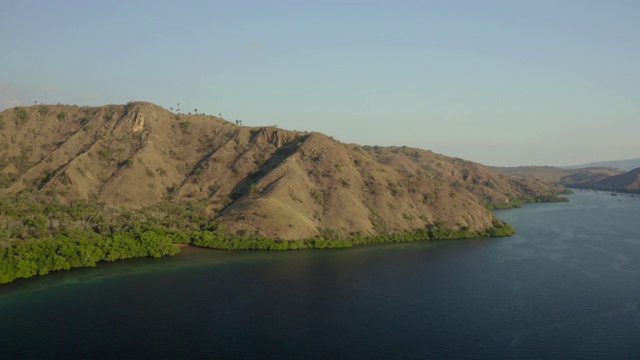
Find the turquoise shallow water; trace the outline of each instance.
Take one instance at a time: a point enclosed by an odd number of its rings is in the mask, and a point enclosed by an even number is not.
[[[571,358],[606,359],[640,358],[640,201],[630,197],[577,192],[568,203],[527,205],[523,208],[496,212],[498,216],[517,227],[517,235],[507,238],[374,245],[347,249],[282,252],[229,252],[189,248],[173,258],[131,260],[85,269],[63,272],[0,286],[0,355],[2,359],[48,358],[108,359],[117,358],[197,358],[410,359],[443,358],[491,359]]]

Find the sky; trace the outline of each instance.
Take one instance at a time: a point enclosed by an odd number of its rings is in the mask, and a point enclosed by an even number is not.
[[[180,108],[216,115],[251,126],[275,125],[284,129],[322,132],[344,142],[366,145],[406,145],[495,166],[548,165],[557,166],[640,157],[640,1],[591,0],[356,1],[346,0],[180,1],[1,0],[0,5],[0,109],[37,103],[89,105],[124,104],[130,101],[149,101],[166,108]]]

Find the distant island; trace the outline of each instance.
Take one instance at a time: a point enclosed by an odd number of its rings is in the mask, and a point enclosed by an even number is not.
[[[630,171],[624,171],[619,168],[609,167],[595,167],[579,168],[569,167],[563,168],[544,166],[527,166],[523,167],[492,167],[493,170],[506,175],[524,178],[536,178],[541,179],[550,183],[560,184],[569,188],[598,190],[631,193],[640,193],[640,168],[631,169]],[[600,164],[620,164],[621,168],[634,163],[634,160],[624,160],[622,161],[603,162]]]
[[[342,143],[322,134],[284,130],[274,126],[250,127],[205,114],[177,114],[145,101],[125,104],[88,107],[61,105],[39,105],[7,109],[0,114],[0,283],[55,271],[133,257],[173,255],[179,251],[176,243],[223,249],[254,249],[287,250],[310,248],[335,248],[375,242],[503,236],[512,234],[515,229],[495,217],[491,209],[521,206],[524,202],[563,201],[564,186],[531,177],[516,177],[498,173],[480,164],[415,148],[368,146]]]
[[[637,168],[640,168],[640,158],[636,158],[632,159],[618,160],[607,161],[595,162],[579,165],[564,166],[563,168],[572,169],[599,168],[610,168],[617,169],[623,171],[630,171]]]

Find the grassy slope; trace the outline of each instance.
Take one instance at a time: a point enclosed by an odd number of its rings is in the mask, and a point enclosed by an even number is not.
[[[178,115],[149,103],[132,103],[125,106],[112,105],[100,107],[44,106],[10,109],[0,114],[4,125],[0,140],[4,147],[0,155],[0,173],[4,174],[6,192],[15,193],[29,189],[35,189],[61,201],[92,200],[116,207],[139,208],[165,200],[207,199],[206,211],[211,213],[233,233],[258,232],[267,237],[297,239],[316,236],[326,229],[331,229],[344,236],[355,233],[373,235],[421,229],[442,221],[451,228],[483,231],[492,226],[492,216],[486,206],[507,206],[515,199],[545,196],[557,190],[539,181],[515,179],[500,175],[479,164],[408,147],[367,147],[341,143],[321,134],[289,131],[271,127],[247,127],[235,125],[216,117],[201,115]]]
[[[110,260],[118,258],[101,248],[126,236],[138,242],[159,233],[174,240],[221,248],[265,248],[278,249],[340,247],[369,242],[462,237],[509,234],[513,229],[496,220],[489,208],[518,206],[523,201],[552,200],[559,189],[536,179],[520,179],[498,174],[479,164],[419,149],[404,147],[373,147],[342,143],[321,134],[282,130],[275,127],[243,127],[212,116],[175,114],[149,103],[131,103],[124,106],[82,107],[58,105],[8,109],[0,114],[0,188],[3,194],[3,211],[0,215],[0,243],[11,244],[13,248],[50,239],[49,251],[57,254],[64,243],[83,248],[88,245],[70,235],[77,230],[100,237],[90,245],[96,247],[95,258]],[[164,247],[160,252],[149,243],[146,249],[131,247],[130,256],[171,253]],[[23,197],[42,206],[22,213],[15,210]],[[70,216],[61,219],[47,210],[53,208]],[[49,260],[37,266],[57,269]],[[25,275],[34,271],[27,265]]]

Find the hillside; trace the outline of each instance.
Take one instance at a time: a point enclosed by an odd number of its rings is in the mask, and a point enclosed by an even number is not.
[[[584,168],[572,169],[547,166],[522,166],[520,167],[491,167],[492,170],[505,175],[522,178],[536,178],[549,183],[560,183],[566,185],[593,183],[610,176],[621,174],[622,171],[612,168]]]
[[[587,168],[585,169],[578,169],[572,170],[566,175],[561,177],[559,182],[567,186],[593,184],[610,177],[619,175],[624,172],[619,170],[611,168]]]
[[[589,168],[593,168],[597,167],[604,168],[612,168],[617,169],[623,171],[629,171],[636,168],[640,167],[640,158],[633,159],[619,160],[608,161],[594,162],[586,164],[580,165],[565,166],[564,168],[570,169]]]
[[[522,167],[492,167],[491,169],[499,173],[512,177],[523,179],[539,179],[552,184],[561,184],[568,187],[575,188],[586,188],[627,192],[638,192],[640,189],[640,167],[627,172],[614,168],[597,167],[589,168],[578,168],[574,169],[545,166],[524,166]]]
[[[640,168],[637,168],[623,174],[608,177],[597,182],[596,185],[606,187],[614,189],[636,190],[640,189]]]
[[[204,211],[217,222],[225,225],[229,233],[258,235],[284,239],[302,239],[324,234],[342,237],[352,234],[370,235],[403,232],[445,223],[448,228],[481,231],[491,228],[494,217],[487,207],[505,207],[522,198],[552,199],[559,189],[536,179],[518,179],[498,174],[479,164],[409,147],[373,147],[341,143],[320,133],[295,132],[272,127],[254,127],[240,126],[213,116],[176,114],[150,103],[137,102],[124,105],[89,107],[54,105],[12,108],[0,113],[0,192],[13,195],[29,189],[62,203],[71,203],[78,200],[102,203],[111,208],[139,209],[154,204],[198,200],[205,204]]]
[[[512,177],[525,178],[536,178],[549,183],[559,182],[562,177],[570,173],[570,171],[568,170],[550,166],[530,166],[508,167],[501,167],[491,166],[490,169],[498,173]]]

